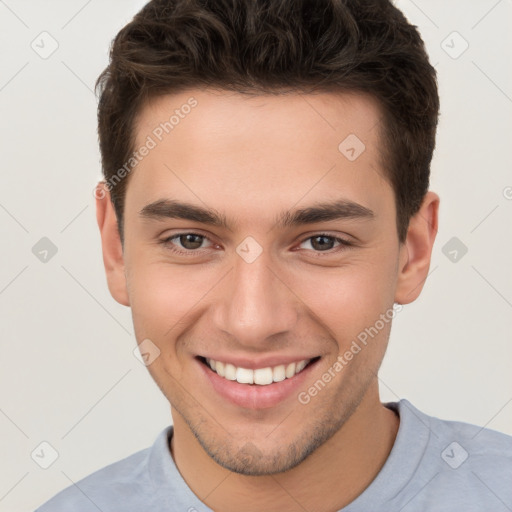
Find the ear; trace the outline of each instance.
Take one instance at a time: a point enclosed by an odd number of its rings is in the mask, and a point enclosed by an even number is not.
[[[407,304],[413,302],[420,294],[429,271],[432,250],[438,227],[438,214],[440,199],[438,195],[430,190],[425,196],[420,209],[410,220],[406,239],[400,248],[399,267],[395,297],[395,302],[399,304]]]
[[[116,214],[111,199],[110,193],[106,183],[102,181],[97,184],[94,194],[96,198],[96,217],[101,236],[103,259],[109,290],[113,298],[122,305],[129,306],[129,296],[128,296],[122,245],[118,229]]]

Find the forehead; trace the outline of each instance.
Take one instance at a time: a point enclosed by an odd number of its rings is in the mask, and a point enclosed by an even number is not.
[[[229,215],[229,208],[238,215],[248,214],[264,216],[274,213],[273,205],[288,208],[295,204],[348,198],[376,211],[392,194],[381,164],[380,131],[381,114],[377,101],[368,95],[348,93],[292,94],[250,96],[234,92],[192,89],[178,94],[162,96],[152,100],[142,109],[135,125],[136,149],[146,145],[152,147],[133,170],[128,188],[126,204],[132,203],[139,209],[149,202],[165,198],[187,199],[197,204],[204,203]]]
[[[135,124],[137,144],[143,143],[146,135],[153,134],[158,139],[171,133],[176,136],[185,131],[190,143],[208,144],[217,140],[225,144],[221,137],[228,135],[235,146],[248,134],[259,142],[275,146],[286,140],[290,143],[286,147],[293,150],[307,142],[306,147],[325,141],[324,149],[329,150],[343,134],[354,134],[371,146],[377,140],[380,126],[381,112],[377,100],[370,95],[359,93],[328,93],[304,94],[296,93],[255,95],[209,89],[192,89],[181,93],[152,98],[142,106]],[[287,148],[280,147],[281,151]]]

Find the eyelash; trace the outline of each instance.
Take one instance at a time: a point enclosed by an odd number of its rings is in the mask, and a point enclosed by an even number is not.
[[[175,248],[174,244],[171,244],[171,241],[185,235],[195,235],[211,242],[212,242],[208,237],[202,234],[194,232],[181,232],[183,233],[178,233],[159,241],[159,243],[170,249],[171,252],[181,256],[194,256],[201,252],[204,249],[197,249],[195,250],[191,249],[179,250]],[[321,258],[323,254],[330,255],[337,253],[342,250],[352,247],[354,244],[342,238],[320,232],[306,238],[301,241],[299,245],[300,245],[309,240],[318,237],[324,237],[332,239],[335,242],[339,243],[338,247],[324,251],[312,251]]]

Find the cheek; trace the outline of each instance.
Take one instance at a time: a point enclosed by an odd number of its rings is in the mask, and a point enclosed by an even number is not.
[[[217,272],[205,267],[201,270],[199,266],[181,266],[171,265],[167,262],[155,260],[150,260],[143,254],[137,255],[129,261],[128,284],[132,314],[136,333],[144,337],[154,337],[160,340],[174,338],[179,334],[178,326],[182,320],[190,323],[191,319],[199,308],[203,299],[214,287],[217,280]]]
[[[289,282],[294,283],[291,287],[302,300],[308,310],[317,317],[320,322],[326,326],[336,338],[340,344],[347,344],[366,328],[372,326],[380,316],[392,307],[394,294],[394,275],[392,265],[383,265],[371,260],[357,262],[331,269],[324,268],[307,275],[288,276]]]

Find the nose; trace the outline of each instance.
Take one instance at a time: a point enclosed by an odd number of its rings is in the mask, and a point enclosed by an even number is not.
[[[235,258],[234,268],[228,274],[217,301],[214,312],[214,319],[215,327],[234,337],[239,346],[245,346],[248,350],[255,349],[261,349],[268,340],[275,335],[282,335],[292,330],[297,321],[298,314],[297,310],[299,301],[278,269],[263,252],[254,262],[248,263],[239,257]]]

